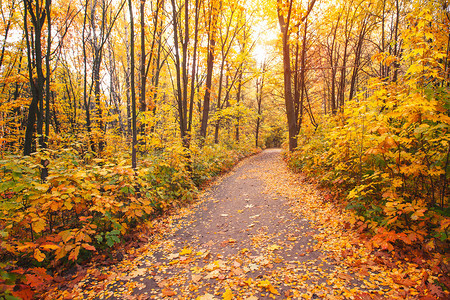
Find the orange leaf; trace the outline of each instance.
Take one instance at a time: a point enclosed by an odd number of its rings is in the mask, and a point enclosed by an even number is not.
[[[96,248],[93,246],[86,243],[83,243],[82,246],[84,249],[92,251],[96,251]]]
[[[31,270],[34,274],[38,276],[44,280],[51,280],[53,277],[48,274],[46,269],[41,267],[37,267],[39,268],[32,268]]]
[[[59,248],[59,246],[54,244],[43,244],[45,245],[40,245],[40,247],[41,249],[46,251],[51,250],[58,250]]]
[[[15,291],[12,291],[13,296],[17,297],[24,300],[29,300],[33,299],[33,294],[34,294],[30,287],[23,285],[19,285],[19,289]]]
[[[26,283],[30,285],[32,288],[36,288],[43,284],[44,282],[41,278],[35,275],[31,274],[26,274]]]
[[[75,249],[72,250],[69,255],[69,260],[75,261],[76,260],[77,260],[79,254],[80,246],[76,246]]]
[[[175,296],[177,293],[171,289],[165,288],[162,291],[163,295],[166,296]]]

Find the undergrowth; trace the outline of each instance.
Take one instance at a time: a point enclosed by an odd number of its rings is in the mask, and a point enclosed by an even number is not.
[[[257,151],[243,146],[205,145],[202,149],[192,146],[189,154],[181,147],[173,147],[146,153],[140,160],[136,171],[131,168],[129,155],[124,152],[113,152],[106,158],[96,158],[93,153],[80,151],[80,147],[75,144],[65,149],[41,151],[30,156],[4,155],[0,161],[0,233],[2,238],[0,246],[0,296],[8,299],[31,298],[34,293],[39,293],[53,277],[99,253],[106,252],[123,241],[123,237],[148,221],[169,210],[190,202],[195,198],[199,187],[206,181],[229,169],[239,160]],[[48,176],[44,182],[41,177],[43,161],[48,161]]]

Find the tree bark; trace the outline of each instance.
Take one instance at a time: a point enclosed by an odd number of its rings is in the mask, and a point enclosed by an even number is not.
[[[258,147],[259,134],[261,121],[262,104],[263,94],[264,83],[266,67],[266,62],[264,62],[263,61],[261,78],[256,80],[256,90],[257,96],[256,94],[257,102],[257,118],[255,134],[255,147]]]
[[[135,171],[137,166],[136,149],[137,144],[136,111],[136,101],[135,90],[134,61],[135,57],[134,52],[134,22],[132,6],[132,1],[128,0],[129,7],[130,21],[130,77],[131,87],[130,85],[131,93],[132,127],[132,167]]]
[[[140,0],[140,25],[141,29],[140,36],[140,44],[141,48],[140,50],[141,54],[140,61],[140,101],[140,111],[142,112],[146,111],[146,79],[147,81],[146,74],[146,60],[145,37],[145,21],[144,17],[145,7],[145,0]]]
[[[282,36],[283,66],[284,84],[284,93],[286,112],[288,124],[289,140],[289,151],[294,151],[297,146],[297,138],[296,136],[297,128],[296,124],[297,122],[295,114],[295,109],[293,101],[292,88],[292,78],[290,56],[289,31],[289,24],[291,15],[292,7],[292,0],[290,0],[289,5],[288,15],[286,20],[285,20],[281,10],[281,0],[278,0],[278,18],[281,32]]]
[[[29,107],[28,114],[28,118],[23,153],[25,155],[31,154],[33,147],[32,148],[35,122],[36,124],[36,130],[39,135],[39,143],[41,147],[44,145],[43,129],[44,97],[44,89],[45,77],[43,71],[43,67],[42,46],[41,42],[42,30],[46,17],[46,8],[50,6],[50,0],[45,0],[47,1],[44,9],[42,10],[40,6],[40,2],[36,0],[34,7],[33,6],[31,0],[24,0],[24,24],[26,37],[28,61],[28,71],[30,87],[32,92],[32,100]],[[34,28],[34,38],[31,44],[30,42],[28,32],[28,14],[30,15],[32,24]],[[32,64],[33,58],[32,51],[34,54],[34,68]],[[36,71],[36,78],[34,78],[33,69]]]
[[[208,121],[210,106],[211,91],[212,85],[212,80],[214,61],[214,53],[216,41],[215,31],[217,26],[217,13],[211,7],[209,19],[208,42],[207,70],[205,92],[203,104],[203,108],[201,121],[200,136],[202,139],[201,143],[203,143],[206,138]]]

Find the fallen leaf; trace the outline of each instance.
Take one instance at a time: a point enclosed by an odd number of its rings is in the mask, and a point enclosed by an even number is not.
[[[214,297],[214,295],[207,293],[205,293],[205,294],[196,298],[196,300],[213,300],[218,299]]]
[[[236,268],[232,270],[232,273],[237,276],[239,276],[245,273],[244,272],[241,268]]]
[[[187,255],[192,253],[192,249],[190,248],[185,247],[179,254],[180,256]]]
[[[279,249],[283,249],[284,248],[278,245],[274,244],[267,247],[267,249],[271,251],[274,251]]]
[[[243,282],[245,283],[249,286],[251,286],[254,282],[254,281],[250,276],[248,279]]]
[[[165,296],[175,296],[177,293],[171,289],[165,288],[162,290],[162,294]]]
[[[223,294],[222,296],[223,300],[229,300],[233,299],[234,296],[231,290],[232,289],[226,289],[226,290]]]
[[[103,274],[97,277],[96,278],[97,281],[103,281],[107,279],[108,277],[108,275],[107,274]]]
[[[349,281],[353,278],[351,276],[345,273],[342,273],[338,274],[338,277],[345,280]]]
[[[280,295],[279,293],[268,280],[265,280],[258,283],[259,288],[260,287],[262,287],[269,291],[273,294]]]
[[[206,279],[210,279],[217,278],[220,274],[220,270],[216,269],[218,270],[214,270],[209,273],[209,274],[204,277]]]

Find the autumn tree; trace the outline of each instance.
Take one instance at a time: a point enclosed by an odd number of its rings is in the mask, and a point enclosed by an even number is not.
[[[99,154],[102,152],[105,146],[105,141],[102,135],[106,130],[104,122],[103,109],[103,105],[101,101],[101,78],[100,80],[101,67],[104,56],[104,52],[105,46],[112,31],[115,23],[121,11],[125,4],[125,0],[121,2],[116,10],[113,12],[112,1],[102,0],[99,2],[95,1],[91,2],[86,2],[85,9],[85,25],[86,23],[90,26],[88,29],[88,34],[89,34],[83,42],[83,46],[86,47],[86,43],[90,47],[92,58],[92,82],[97,123],[98,137],[98,147],[97,149]],[[89,114],[91,104],[90,97],[85,102],[86,115],[88,128],[90,124],[90,112]],[[84,48],[84,57],[87,58],[86,48]],[[83,33],[87,31],[83,26]]]
[[[290,0],[286,2],[278,0],[277,4],[277,12],[282,38],[283,73],[284,75],[284,94],[289,136],[289,150],[292,151],[297,147],[297,136],[299,132],[298,121],[298,115],[296,112],[292,87],[292,77],[291,54],[290,47],[291,43],[290,38],[291,30],[290,26],[292,21],[293,5],[294,0]],[[301,23],[308,17],[316,1],[312,0],[308,5],[305,14],[300,17],[298,21]]]
[[[261,74],[256,79],[256,90],[257,112],[257,116],[255,134],[255,146],[258,147],[260,128],[261,122],[262,104],[264,96],[264,89],[266,73],[266,61],[263,61],[261,67]]]
[[[202,110],[200,132],[200,136],[203,141],[206,139],[210,107],[210,102],[212,90],[212,81],[216,47],[217,31],[219,13],[221,9],[222,5],[222,1],[209,1],[208,4],[207,31],[208,38],[207,51],[208,49],[207,60],[207,66],[205,88],[204,98],[202,106]]]
[[[175,96],[177,103],[180,134],[184,147],[189,148],[191,136],[190,132],[193,114],[193,98],[195,77],[197,54],[199,17],[200,10],[199,1],[195,1],[193,9],[194,20],[193,29],[189,21],[190,8],[189,1],[185,0],[182,6],[174,0],[171,0],[172,8],[172,18],[174,45],[174,61],[176,74],[175,79],[176,83]],[[193,43],[193,48],[192,61],[189,60],[189,48],[191,41],[191,33],[192,29],[195,31]],[[189,63],[193,66],[191,70],[189,68]]]
[[[32,95],[32,100],[28,109],[28,118],[23,151],[24,155],[29,155],[33,149],[33,135],[36,127],[37,134],[39,135],[39,143],[42,148],[44,145],[44,134],[43,130],[44,116],[44,97],[46,97],[46,103],[48,106],[48,89],[46,96],[44,84],[50,80],[49,73],[44,74],[44,61],[42,40],[42,36],[45,22],[50,20],[48,16],[50,13],[51,0],[47,0],[44,2],[28,0],[24,2],[24,24],[27,48],[28,68],[28,72],[30,88]],[[47,23],[48,35],[48,46],[50,42],[50,23]],[[32,27],[31,37],[28,31],[29,30],[28,23],[30,20]],[[47,72],[49,61],[48,56],[45,61]],[[47,47],[47,56],[50,55],[50,49]]]

